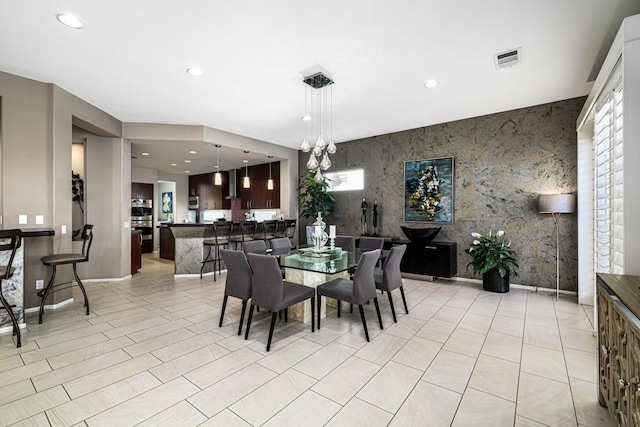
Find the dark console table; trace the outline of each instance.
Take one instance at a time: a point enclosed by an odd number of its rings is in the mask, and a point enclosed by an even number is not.
[[[403,257],[401,264],[401,272],[440,277],[451,278],[457,274],[457,244],[454,242],[443,242],[433,241],[427,244],[418,242],[402,241],[394,243],[407,243],[407,249]]]

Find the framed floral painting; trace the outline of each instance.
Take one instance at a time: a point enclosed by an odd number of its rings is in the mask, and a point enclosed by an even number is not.
[[[454,208],[454,157],[449,157],[411,161],[405,161],[404,166],[404,180],[405,184],[404,201],[404,222],[419,222],[452,223]]]

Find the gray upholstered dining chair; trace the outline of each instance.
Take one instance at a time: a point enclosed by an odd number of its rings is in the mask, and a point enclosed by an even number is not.
[[[267,248],[265,240],[254,240],[252,241],[247,241],[242,243],[242,249],[246,254],[251,253],[266,254]]]
[[[384,263],[384,269],[375,268],[374,275],[375,285],[377,289],[387,293],[394,323],[397,323],[397,320],[391,292],[393,290],[399,288],[404,305],[405,310],[407,314],[409,313],[404,292],[400,268],[400,264],[407,247],[405,244],[392,247]]]
[[[355,250],[355,237],[351,236],[337,235],[334,242],[335,246],[347,251],[354,252]]]
[[[366,339],[369,342],[369,336],[365,318],[363,304],[373,299],[381,330],[383,328],[374,279],[374,271],[375,265],[380,255],[380,249],[370,251],[365,252],[361,255],[353,280],[349,280],[340,278],[330,281],[317,287],[318,303],[318,329],[320,328],[321,296],[337,299],[339,308],[340,301],[344,301],[358,305]]]
[[[228,298],[228,296],[233,296],[242,300],[242,308],[237,335],[241,335],[242,325],[244,318],[248,299],[252,296],[252,277],[251,270],[244,252],[240,251],[224,249],[220,249],[220,255],[227,268],[227,273],[223,300],[219,323],[219,327],[222,327],[225,310]]]
[[[384,245],[384,239],[379,237],[370,237],[364,236],[360,238],[358,248],[364,251],[379,249],[382,250]]]
[[[0,266],[0,309],[6,309],[12,324],[13,331],[13,335],[16,335],[17,348],[21,348],[21,335],[17,317],[13,310],[14,305],[11,305],[5,298],[2,291],[2,280],[7,280],[14,276],[15,269],[12,265],[17,251],[20,247],[22,242],[22,233],[20,229],[10,229],[6,230],[0,230],[0,240],[6,240],[8,242],[0,244],[0,252],[10,252],[7,257],[7,263]]]
[[[277,259],[271,255],[264,255],[249,253],[247,258],[252,270],[252,298],[245,335],[245,339],[248,339],[255,305],[270,310],[272,314],[266,350],[270,350],[274,328],[277,317],[277,313],[295,304],[311,299],[311,329],[314,333],[315,288],[283,281]]]
[[[271,247],[271,254],[276,256],[288,254],[291,250],[292,246],[290,240],[285,237],[281,238],[276,238],[272,239],[270,243]]]

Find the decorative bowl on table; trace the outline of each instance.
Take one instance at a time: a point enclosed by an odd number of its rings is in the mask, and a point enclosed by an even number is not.
[[[421,228],[412,228],[401,226],[401,228],[406,237],[413,243],[429,244],[437,235],[441,229],[441,227]]]

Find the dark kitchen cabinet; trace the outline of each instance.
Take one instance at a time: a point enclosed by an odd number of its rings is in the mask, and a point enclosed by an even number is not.
[[[269,163],[248,167],[248,174],[251,184],[249,189],[241,188],[242,209],[268,209],[280,207],[280,162],[271,162],[271,177],[274,182],[274,190],[267,190],[267,184],[270,174],[269,167]],[[243,169],[240,181],[242,184],[242,179],[247,175],[247,171]]]
[[[153,191],[154,185],[147,183],[140,183],[132,182],[131,199],[136,199],[153,200]]]
[[[142,239],[142,235],[140,231],[132,231],[131,236],[131,274],[136,274],[142,265],[142,245],[141,247]]]
[[[160,241],[160,251],[159,256],[164,259],[175,260],[175,239],[171,230],[169,226],[161,226],[159,235]]]
[[[189,176],[189,195],[199,197],[199,210],[211,210],[230,209],[230,200],[224,198],[228,195],[229,177],[228,172],[221,172],[222,178],[222,185],[218,186],[214,185],[214,172],[210,173],[194,175]]]

